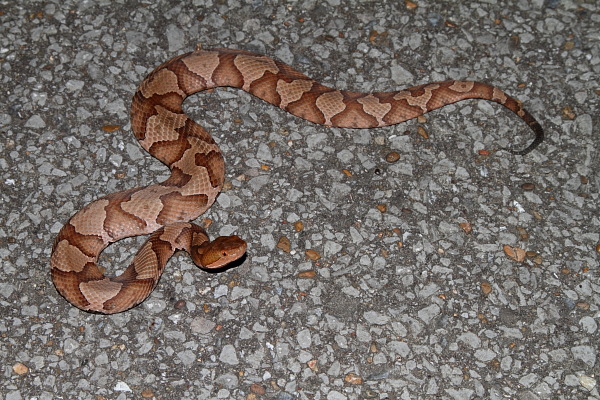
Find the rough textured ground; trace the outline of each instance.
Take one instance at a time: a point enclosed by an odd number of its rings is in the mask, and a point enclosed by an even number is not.
[[[262,399],[597,399],[599,366],[599,188],[600,6],[593,0],[438,2],[307,0],[283,2],[274,0],[140,1],[8,1],[0,1],[0,186],[0,323],[1,399],[131,399],[135,398]],[[136,86],[151,69],[172,56],[193,49],[198,42],[205,46],[249,49],[278,57],[328,85],[365,91],[393,89],[445,78],[477,79],[495,84],[522,100],[547,130],[547,140],[534,152],[522,158],[495,149],[507,146],[521,147],[532,138],[526,126],[512,114],[489,102],[467,101],[392,128],[367,130],[328,129],[304,122],[237,90],[218,90],[187,101],[189,113],[212,132],[225,151],[230,185],[207,215],[212,235],[236,232],[250,242],[249,257],[242,266],[216,275],[198,271],[185,254],[173,259],[157,289],[141,307],[113,317],[86,314],[70,306],[57,293],[49,279],[48,258],[55,233],[75,210],[102,194],[159,181],[167,175],[165,168],[142,151],[129,131],[128,107]],[[124,266],[141,242],[132,238],[109,248],[102,259],[112,272]],[[395,150],[400,160],[390,163],[384,157]],[[289,239],[290,249],[276,247],[282,237]]]

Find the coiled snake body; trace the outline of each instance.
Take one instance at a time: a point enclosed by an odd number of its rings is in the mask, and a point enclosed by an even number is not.
[[[107,195],[87,205],[73,216],[59,232],[53,246],[51,258],[51,275],[57,290],[72,304],[85,311],[110,314],[126,310],[142,302],[154,289],[168,260],[175,251],[183,249],[190,253],[194,262],[202,268],[219,268],[243,256],[246,250],[246,243],[236,236],[218,238],[211,242],[203,229],[189,222],[202,214],[212,205],[224,183],[224,161],[220,150],[210,135],[183,112],[182,103],[187,96],[206,89],[228,86],[242,89],[296,116],[318,124],[351,128],[372,128],[400,123],[446,105],[465,99],[478,98],[500,103],[518,115],[535,132],[535,140],[525,149],[515,154],[527,154],[543,140],[542,126],[522,107],[520,102],[494,87],[484,83],[469,81],[442,81],[393,92],[362,93],[336,90],[324,86],[283,63],[268,57],[240,50],[217,49],[196,51],[178,56],[164,63],[147,76],[134,95],[131,114],[133,132],[143,148],[170,168],[171,176],[163,182]],[[129,267],[118,277],[106,277],[96,263],[98,256],[106,246],[122,238],[151,233],[148,241],[143,245]]]

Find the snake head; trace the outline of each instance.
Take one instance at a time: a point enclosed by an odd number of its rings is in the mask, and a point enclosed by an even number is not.
[[[230,263],[239,259],[245,254],[247,247],[246,242],[237,236],[221,236],[210,242],[205,242],[198,246],[192,247],[192,260],[200,267],[206,269],[215,269],[223,267]]]

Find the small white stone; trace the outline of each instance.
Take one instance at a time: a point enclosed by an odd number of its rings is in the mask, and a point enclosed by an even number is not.
[[[162,300],[158,299],[150,299],[148,300],[147,300],[143,303],[145,308],[149,311],[153,313],[159,313],[166,309],[166,302]]]
[[[218,298],[224,296],[226,296],[228,292],[228,287],[225,285],[220,285],[214,289],[214,298]]]
[[[132,392],[132,391],[128,385],[124,382],[120,381],[115,385],[114,390],[117,391],[128,392]]]
[[[595,388],[597,383],[595,379],[589,376],[583,375],[579,378],[579,380],[581,385],[587,389],[587,390],[591,391]]]

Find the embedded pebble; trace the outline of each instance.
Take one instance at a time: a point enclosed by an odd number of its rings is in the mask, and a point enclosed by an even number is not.
[[[287,253],[289,253],[291,250],[291,244],[290,240],[286,237],[280,237],[277,243],[276,247],[282,250]]]
[[[214,290],[213,295],[215,299],[223,296],[227,296],[229,289],[227,285],[218,285]]]
[[[389,317],[374,311],[369,311],[364,313],[364,316],[365,320],[371,324],[379,325],[383,325],[388,323],[389,321]]]
[[[147,299],[143,304],[146,309],[150,312],[155,314],[159,314],[160,313],[164,310],[166,309],[167,305],[165,301],[158,299]]]
[[[184,309],[186,305],[186,301],[184,300],[179,300],[174,304],[174,308],[178,310]]]
[[[254,393],[259,395],[263,395],[266,393],[266,389],[261,385],[257,384],[253,384],[249,387],[253,394]]]
[[[297,341],[301,348],[308,348],[311,346],[312,342],[311,334],[309,330],[308,329],[304,329],[297,333]]]
[[[17,374],[18,375],[22,375],[26,374],[29,370],[29,368],[25,365],[21,363],[17,363],[12,366],[13,372]]]
[[[344,381],[352,385],[362,385],[363,383],[363,379],[359,376],[353,373],[349,373],[344,377]]]
[[[207,334],[215,328],[216,324],[216,323],[207,319],[201,317],[197,317],[192,320],[190,326],[193,332],[201,334]]]
[[[24,126],[28,128],[40,129],[46,127],[46,124],[42,118],[42,117],[36,114],[32,116],[26,121]]]
[[[400,158],[400,156],[398,152],[391,152],[387,154],[385,158],[388,163],[393,163],[397,162]]]
[[[596,348],[591,346],[583,345],[581,346],[575,346],[570,349],[572,353],[574,358],[582,361],[591,368],[595,365],[596,359]]]
[[[312,249],[308,249],[305,253],[307,258],[311,260],[315,261],[321,258],[321,255],[316,251]]]
[[[231,373],[226,373],[217,377],[215,380],[216,383],[228,389],[232,389],[238,386],[239,382],[239,380],[237,376]]]
[[[327,395],[327,400],[346,400],[348,399],[347,396],[338,391],[334,390],[331,390]]]
[[[492,360],[496,357],[496,353],[493,350],[489,349],[477,349],[474,355],[477,359],[483,362],[487,362]]]
[[[132,392],[131,388],[124,382],[120,381],[115,385],[114,389],[115,391],[126,392]]]
[[[492,287],[490,283],[488,282],[482,282],[480,285],[482,291],[484,295],[487,295],[491,293],[492,291]]]
[[[417,314],[421,320],[427,324],[431,322],[440,312],[440,308],[437,304],[433,304],[429,306],[422,309],[417,312]]]
[[[239,361],[237,356],[235,347],[232,345],[224,345],[219,356],[220,361],[230,365],[235,365],[239,364]]]
[[[589,316],[584,316],[586,317],[581,318],[579,322],[585,332],[589,334],[593,334],[597,331],[598,325],[594,318],[593,318]]]
[[[586,388],[587,390],[591,391],[596,387],[597,383],[596,379],[593,378],[589,376],[583,375],[579,378],[579,380],[582,386]]]

